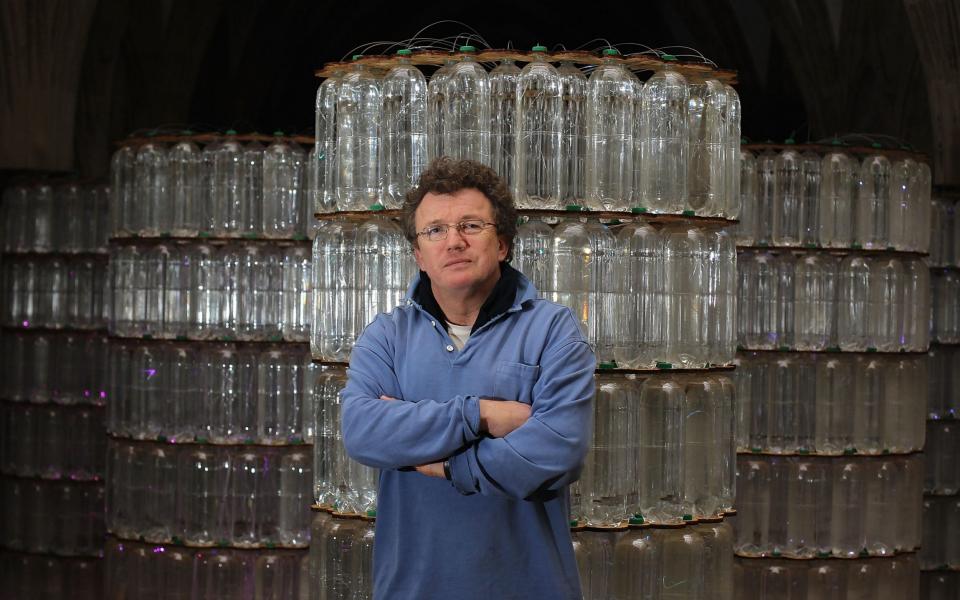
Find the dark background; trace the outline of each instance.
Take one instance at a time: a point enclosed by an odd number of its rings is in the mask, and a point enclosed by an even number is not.
[[[960,183],[953,151],[958,135],[960,84],[960,3],[953,0],[674,0],[670,2],[586,2],[571,12],[549,3],[515,2],[450,3],[357,1],[332,3],[303,0],[3,0],[0,4],[0,172],[4,178],[25,172],[69,172],[96,179],[106,175],[112,142],[134,132],[159,128],[313,133],[313,104],[318,81],[313,72],[326,62],[340,60],[368,41],[402,41],[429,24],[448,18],[464,23],[432,26],[429,35],[450,38],[474,28],[490,46],[528,49],[533,45],[600,48],[608,42],[629,53],[631,42],[654,47],[691,46],[724,68],[737,70],[743,111],[743,134],[753,140],[814,140],[850,132],[890,136],[931,155],[936,182]]]

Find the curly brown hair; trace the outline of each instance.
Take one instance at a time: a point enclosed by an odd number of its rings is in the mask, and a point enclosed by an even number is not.
[[[458,160],[447,157],[439,157],[431,162],[421,174],[418,185],[407,192],[401,210],[401,224],[407,239],[416,247],[415,213],[426,193],[443,194],[452,194],[464,189],[475,189],[482,193],[491,203],[498,235],[503,236],[507,240],[508,251],[505,261],[509,262],[512,258],[513,241],[517,231],[517,213],[512,196],[504,180],[500,178],[494,170],[482,163],[466,159]]]

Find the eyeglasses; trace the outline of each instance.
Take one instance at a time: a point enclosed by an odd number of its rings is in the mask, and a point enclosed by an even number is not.
[[[476,236],[489,227],[495,227],[496,223],[485,222],[478,219],[471,219],[452,224],[448,224],[440,223],[428,226],[421,231],[416,233],[418,237],[423,236],[433,242],[445,240],[451,227],[455,228],[461,235],[468,236]]]

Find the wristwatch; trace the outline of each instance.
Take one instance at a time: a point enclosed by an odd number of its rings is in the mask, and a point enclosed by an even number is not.
[[[449,460],[444,460],[442,464],[445,479],[449,481],[452,479],[451,474],[450,468],[450,464]]]

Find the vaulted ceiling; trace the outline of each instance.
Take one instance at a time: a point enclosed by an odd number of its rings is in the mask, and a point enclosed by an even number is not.
[[[721,66],[737,70],[744,115],[743,134],[755,140],[795,137],[799,141],[855,132],[892,136],[932,155],[936,182],[960,185],[960,4],[953,0],[678,0],[656,3],[587,3],[573,13],[560,10],[556,4],[491,1],[458,7],[420,2],[367,2],[341,3],[295,0],[4,0],[0,5],[0,171],[72,171],[91,178],[105,174],[113,141],[135,131],[159,127],[285,131],[312,135],[315,70],[326,62],[340,59],[368,41],[402,41],[430,23],[449,18],[464,23],[437,25],[428,32],[441,38],[474,28],[491,47],[528,47],[536,43],[593,48],[609,43],[692,47]]]

